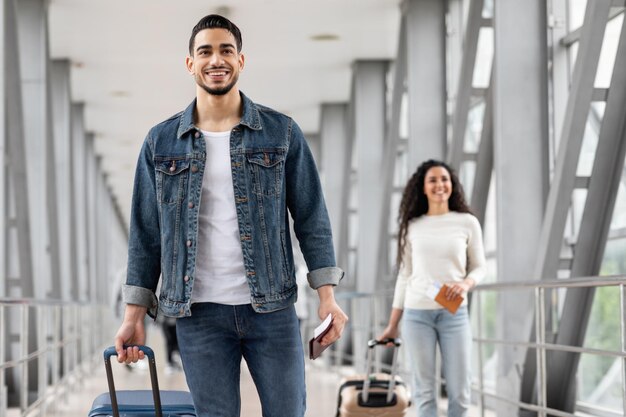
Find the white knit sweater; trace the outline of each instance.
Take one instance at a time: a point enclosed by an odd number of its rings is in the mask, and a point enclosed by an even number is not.
[[[405,246],[402,257],[402,262],[397,279],[393,303],[393,308],[430,309],[444,308],[426,295],[427,288],[435,282],[443,283],[458,282],[470,277],[477,283],[485,276],[486,265],[480,225],[477,219],[469,213],[450,212],[446,214],[430,216],[423,215],[409,222]],[[463,305],[467,303],[466,295]]]

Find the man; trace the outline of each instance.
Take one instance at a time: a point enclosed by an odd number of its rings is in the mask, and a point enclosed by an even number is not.
[[[123,344],[143,344],[145,336],[143,321],[146,313],[155,316],[157,308],[165,315],[176,317],[180,351],[188,383],[199,417],[238,416],[240,412],[239,378],[241,358],[245,358],[259,393],[264,417],[297,417],[305,414],[304,356],[294,306],[297,290],[288,218],[290,212],[294,222],[294,229],[309,269],[308,282],[319,293],[319,318],[333,314],[333,327],[321,344],[330,344],[340,337],[348,318],[335,302],[333,288],[344,274],[335,264],[330,225],[314,161],[300,129],[290,117],[254,103],[237,89],[237,81],[245,63],[240,31],[231,21],[219,15],[208,15],[192,29],[186,66],[196,83],[196,98],[187,109],[151,129],[140,153],[135,179],[131,219],[127,281],[123,289],[124,300],[127,304],[123,322],[115,338],[119,361],[129,363],[144,357],[136,347],[123,349]],[[162,281],[158,305],[155,294],[160,273]]]

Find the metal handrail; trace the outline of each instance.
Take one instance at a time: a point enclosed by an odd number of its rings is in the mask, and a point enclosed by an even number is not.
[[[473,388],[480,396],[480,408],[481,416],[484,416],[484,397],[486,396],[532,411],[537,412],[539,417],[544,417],[548,414],[562,416],[574,416],[576,415],[547,407],[547,378],[546,351],[559,351],[609,356],[621,358],[623,363],[622,394],[624,412],[626,416],[626,345],[625,298],[626,276],[618,275],[615,276],[595,276],[553,280],[519,281],[484,284],[479,285],[473,290],[480,307],[480,293],[486,291],[499,291],[529,289],[534,290],[535,310],[535,326],[536,342],[527,342],[481,338],[483,337],[473,338],[473,342],[478,345],[479,353],[479,370],[483,368],[482,357],[482,345],[486,343],[530,348],[534,348],[536,352],[536,363],[538,371],[537,390],[537,405],[511,400],[485,391],[481,375],[480,388]],[[620,286],[620,322],[622,345],[622,351],[611,351],[550,343],[546,342],[546,319],[544,298],[546,289],[557,289],[601,287],[607,286]],[[478,328],[482,329],[482,318],[479,310]]]
[[[12,372],[14,393],[19,405],[19,415],[24,417],[36,411],[41,416],[45,416],[51,404],[55,405],[66,399],[67,394],[80,386],[80,382],[87,372],[83,365],[93,360],[106,343],[107,334],[104,330],[103,310],[109,310],[109,306],[83,302],[72,302],[56,300],[42,300],[26,298],[0,298],[0,417],[6,417],[8,413],[8,388],[6,384],[7,373]],[[37,377],[36,398],[29,399],[29,388],[33,385],[29,373],[29,364],[37,361],[38,370]],[[6,342],[11,331],[17,334],[18,338],[12,347],[9,357]],[[19,325],[19,330],[7,325],[9,316]],[[32,336],[36,336],[36,346],[31,346]]]
[[[479,369],[478,381],[472,388],[478,395],[478,405],[481,417],[485,415],[486,406],[485,399],[489,398],[531,411],[537,412],[539,416],[553,415],[558,416],[574,416],[576,415],[547,407],[546,390],[546,351],[557,351],[614,357],[622,359],[622,392],[624,404],[624,416],[626,413],[626,275],[596,276],[563,279],[504,282],[481,284],[473,289],[474,296],[471,302],[476,303],[475,316],[478,326],[477,334],[473,338],[473,342],[478,349]],[[608,286],[620,286],[620,316],[622,351],[587,348],[546,342],[545,326],[546,320],[544,297],[546,290],[591,287],[605,287]],[[538,373],[538,404],[531,404],[502,397],[485,389],[482,350],[484,344],[503,345],[535,349]],[[535,342],[496,339],[482,337],[482,323],[481,293],[489,291],[501,292],[509,290],[534,290],[535,306]],[[354,292],[337,292],[336,299],[340,302],[350,303],[359,302],[375,303],[379,300],[389,300],[394,291],[384,291],[376,293]],[[355,366],[355,355],[347,355],[336,348],[332,350],[325,363],[329,367],[329,360],[340,364],[348,360]],[[387,318],[373,314],[369,328],[356,328],[352,324],[350,332],[376,332]],[[409,370],[405,367],[401,373],[409,374]],[[585,409],[589,410],[593,406],[585,403]],[[598,413],[602,415],[611,415],[610,411],[605,413]],[[380,358],[377,367],[381,369]]]

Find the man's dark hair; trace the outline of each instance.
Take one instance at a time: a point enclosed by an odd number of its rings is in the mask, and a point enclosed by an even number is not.
[[[192,30],[189,42],[189,52],[190,56],[193,56],[193,49],[196,35],[202,30],[219,28],[228,30],[234,37],[236,41],[237,52],[241,52],[242,46],[242,37],[239,28],[232,22],[228,19],[220,15],[215,14],[211,14],[204,17],[196,24]]]

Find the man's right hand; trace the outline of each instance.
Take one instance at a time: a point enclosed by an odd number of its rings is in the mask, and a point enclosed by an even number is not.
[[[147,312],[147,308],[142,306],[128,304],[125,309],[124,320],[115,337],[115,347],[117,354],[117,359],[119,363],[124,362],[128,364],[139,360],[144,359],[145,355],[136,345],[141,345],[145,344],[146,337],[145,332],[144,319]],[[124,349],[123,345],[135,345]]]

